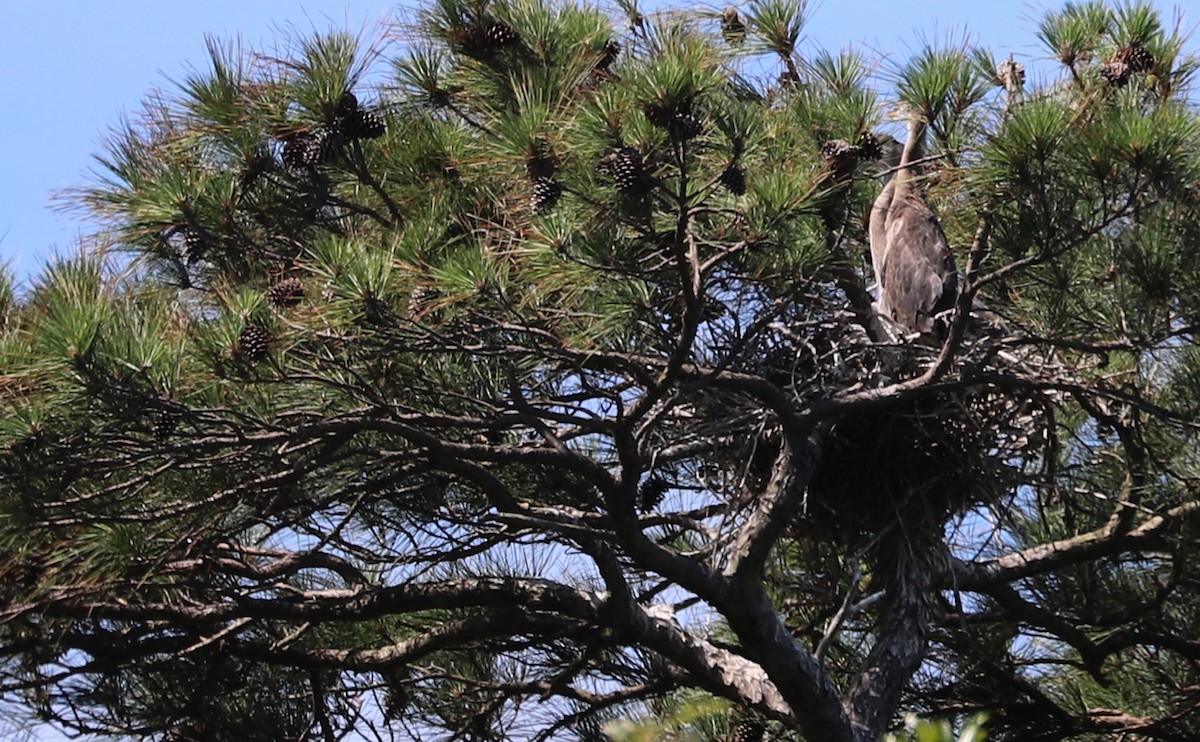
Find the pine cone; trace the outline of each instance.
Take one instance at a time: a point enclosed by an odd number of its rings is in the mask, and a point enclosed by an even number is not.
[[[360,108],[357,98],[352,92],[346,91],[340,97],[335,112],[337,119],[346,119],[355,115],[359,112]]]
[[[269,334],[264,326],[256,321],[247,321],[243,327],[238,339],[238,355],[245,360],[254,363],[263,360],[267,355],[269,339]]]
[[[1023,65],[1017,62],[1011,57],[997,66],[997,77],[1010,95],[1014,95],[1023,89],[1025,78],[1025,70]]]
[[[359,110],[343,121],[342,128],[347,139],[374,139],[383,135],[386,131],[386,124],[384,120],[377,112],[369,110]]]
[[[730,163],[721,174],[719,178],[719,183],[735,196],[741,196],[745,194],[746,190],[745,174],[742,168],[735,163]]]
[[[700,120],[693,111],[693,103],[691,99],[686,99],[673,106],[658,104],[647,104],[644,109],[644,113],[649,121],[658,128],[665,129],[672,138],[681,141],[686,141],[696,137],[702,132]]]
[[[305,167],[307,162],[308,137],[307,133],[298,133],[286,137],[283,141],[281,156],[284,166],[293,169],[299,169]]]
[[[761,742],[766,732],[766,725],[762,722],[756,719],[744,719],[735,726],[729,737],[729,742]]]
[[[746,34],[746,26],[738,10],[735,7],[731,6],[726,8],[722,15],[721,28],[723,38],[727,44],[734,47],[741,46],[744,42]]]
[[[342,142],[341,134],[334,127],[320,126],[310,130],[290,135],[284,141],[281,157],[287,167],[295,169],[310,168],[329,163],[335,160],[341,150]]]
[[[183,230],[183,253],[182,257],[190,264],[196,260],[203,258],[207,250],[210,240],[207,234],[200,228],[189,227]]]
[[[1139,44],[1133,44],[1121,49],[1113,60],[1128,65],[1130,73],[1141,73],[1150,71],[1154,68],[1156,61],[1152,53]]]
[[[551,177],[538,177],[533,180],[530,202],[533,213],[542,213],[553,208],[561,198],[563,191],[563,186]]]
[[[639,490],[639,509],[644,513],[653,512],[661,503],[670,487],[669,483],[664,478],[652,474],[648,479],[641,483]]]
[[[859,138],[856,147],[856,154],[859,159],[868,160],[878,160],[882,156],[882,152],[880,142],[877,136],[873,133],[869,131],[864,131]]]
[[[304,290],[302,281],[298,278],[292,277],[283,280],[270,287],[266,293],[267,301],[273,306],[279,307],[292,306],[300,302],[304,297]]]
[[[503,22],[493,22],[487,26],[483,33],[483,39],[486,49],[495,50],[509,47],[520,43],[520,35],[515,29]]]
[[[615,40],[608,40],[602,48],[602,55],[593,68],[602,71],[608,71],[609,67],[613,64],[618,57],[622,49],[621,44]]]
[[[856,168],[858,160],[856,148],[844,140],[835,139],[824,142],[820,147],[820,155],[829,169],[835,176],[840,178],[849,174]]]
[[[1100,73],[1105,82],[1114,87],[1122,87],[1127,84],[1130,77],[1131,71],[1129,65],[1124,62],[1115,60],[1101,67]]]
[[[151,421],[151,429],[153,437],[157,440],[166,440],[176,432],[181,416],[177,411],[169,409],[160,409],[154,415]]]
[[[342,135],[336,128],[321,126],[313,132],[313,143],[309,159],[318,165],[332,163],[341,152],[342,142]]]
[[[698,118],[690,112],[685,113],[678,113],[673,116],[668,123],[666,128],[669,135],[674,139],[681,141],[687,141],[696,137],[702,133],[702,127]]]
[[[642,155],[637,149],[629,147],[622,147],[612,151],[603,158],[597,168],[599,172],[613,179],[617,189],[623,191],[630,191],[645,186],[646,176]]]

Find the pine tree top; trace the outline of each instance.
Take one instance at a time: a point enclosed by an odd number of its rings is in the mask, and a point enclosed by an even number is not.
[[[205,68],[111,135],[99,179],[77,195],[106,224],[99,252],[53,261],[24,293],[0,280],[0,637],[14,656],[4,687],[72,729],[202,737],[337,735],[366,719],[464,737],[518,737],[527,728],[597,730],[615,714],[706,736],[792,732],[826,740],[879,739],[908,705],[940,715],[993,714],[997,728],[1028,737],[1160,729],[1184,738],[1200,723],[1187,699],[1196,596],[1185,569],[1193,541],[1200,355],[1196,352],[1200,135],[1183,38],[1145,4],[1076,3],[1048,14],[1036,32],[1058,72],[1019,80],[1019,63],[967,44],[926,44],[884,69],[865,51],[826,52],[805,37],[805,2],[757,0],[728,12],[623,8],[616,19],[591,6],[526,0],[437,0],[409,24],[374,33],[294,35],[269,56],[213,41]],[[938,333],[906,337],[881,317],[872,248],[898,176],[925,229],[949,246],[958,286]],[[897,172],[888,155],[904,136],[921,156]]]

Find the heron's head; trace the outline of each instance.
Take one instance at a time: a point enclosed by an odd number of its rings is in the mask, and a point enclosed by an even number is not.
[[[906,124],[914,120],[921,120],[923,117],[923,113],[906,101],[900,100],[895,103],[886,113],[886,118],[892,121],[901,122]]]

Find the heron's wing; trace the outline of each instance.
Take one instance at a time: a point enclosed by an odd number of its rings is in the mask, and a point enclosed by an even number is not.
[[[910,332],[927,332],[932,329],[934,315],[952,307],[957,290],[957,272],[952,253],[938,221],[928,207],[915,195],[892,200],[886,227],[886,243],[888,247],[882,267],[882,283],[885,302],[894,320]]]

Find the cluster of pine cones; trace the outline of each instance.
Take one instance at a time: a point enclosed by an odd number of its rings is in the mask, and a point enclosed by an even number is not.
[[[500,21],[492,21],[458,29],[453,34],[453,43],[462,53],[476,57],[490,57],[502,50],[516,47],[521,44],[521,36],[512,26]]]
[[[612,179],[618,191],[629,193],[639,192],[648,190],[650,183],[650,178],[646,170],[643,155],[638,149],[626,146],[614,148],[602,158],[597,166],[598,172]]]
[[[694,101],[689,97],[673,105],[659,104],[648,104],[644,109],[645,116],[654,126],[665,130],[672,139],[678,141],[685,141],[695,138],[703,132],[699,116],[693,111]]]
[[[1127,84],[1133,74],[1149,72],[1155,67],[1156,61],[1152,53],[1147,50],[1140,44],[1134,43],[1119,50],[1112,60],[1101,67],[1100,74],[1106,83],[1114,87],[1122,87]]]
[[[826,166],[837,180],[849,176],[861,161],[879,159],[883,153],[879,139],[872,132],[863,132],[854,144],[841,139],[828,140],[820,146],[820,155]]]
[[[305,169],[331,163],[339,156],[345,143],[354,140],[379,138],[386,132],[385,120],[375,111],[362,108],[353,92],[345,91],[339,100],[332,120],[319,126],[290,134],[283,139],[282,160],[287,167],[295,169]]]

